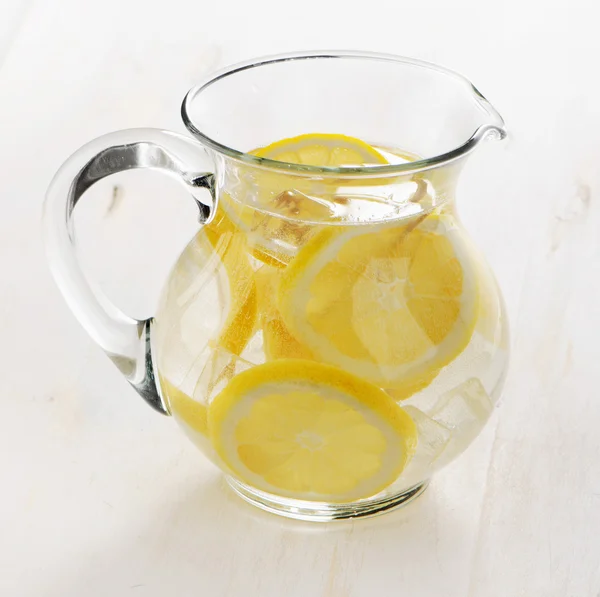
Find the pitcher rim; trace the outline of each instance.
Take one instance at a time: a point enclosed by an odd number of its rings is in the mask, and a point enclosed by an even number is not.
[[[371,177],[412,174],[449,164],[471,153],[482,140],[489,139],[500,140],[505,138],[507,134],[503,118],[495,108],[472,83],[467,77],[455,71],[434,63],[397,55],[373,52],[340,50],[324,51],[306,51],[269,55],[233,64],[215,72],[193,87],[187,92],[181,106],[181,115],[186,128],[207,147],[234,160],[259,168],[301,175]],[[201,92],[222,79],[243,71],[270,64],[307,59],[358,59],[391,62],[432,70],[450,77],[464,85],[478,104],[489,115],[489,122],[480,125],[464,143],[448,151],[434,156],[400,164],[352,166],[341,166],[337,167],[306,165],[260,157],[241,151],[219,142],[201,131],[194,123],[189,114],[189,106]]]

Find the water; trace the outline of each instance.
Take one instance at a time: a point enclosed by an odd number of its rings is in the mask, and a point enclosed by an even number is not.
[[[157,319],[156,351],[165,391],[174,415],[191,439],[215,462],[249,487],[283,498],[323,502],[367,500],[398,494],[425,480],[461,453],[484,427],[498,398],[507,365],[508,347],[507,327],[501,299],[494,278],[457,218],[451,192],[452,173],[431,173],[428,178],[409,177],[372,183],[302,182],[284,189],[273,180],[244,189],[244,182],[224,189],[216,219],[196,236],[179,258],[165,289]],[[261,392],[225,401],[223,390],[253,369],[285,358],[326,365],[359,377],[379,392],[385,391],[383,416],[365,396],[345,396],[311,382],[294,381],[300,393],[324,393],[341,405],[339,419],[327,414],[329,428],[320,422],[323,435],[320,445],[328,445],[349,412],[375,430],[356,426],[356,440],[369,454],[374,468],[371,476],[356,482],[343,476],[354,466],[336,452],[330,495],[310,490],[310,460],[291,460],[283,466],[274,446],[278,425],[267,433],[276,434],[258,447],[260,455],[247,456],[237,437],[240,421],[262,421],[252,408]],[[291,429],[302,413],[286,411],[292,400],[281,390],[281,410],[275,413],[280,430]],[[406,465],[394,477],[394,451],[405,451]],[[391,162],[408,161],[407,154],[380,149]],[[278,476],[261,468],[269,458],[279,463]],[[312,426],[298,433],[298,437],[315,436]],[[383,441],[387,448],[374,457],[371,451]],[[399,425],[402,416],[413,422],[407,428]],[[415,446],[408,439],[397,436],[414,434]],[[355,464],[367,455],[356,453]],[[178,391],[192,402],[182,401]]]

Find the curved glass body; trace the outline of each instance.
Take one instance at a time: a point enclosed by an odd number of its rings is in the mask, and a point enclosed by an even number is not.
[[[133,368],[145,379],[132,382],[153,405],[172,414],[188,436],[226,474],[237,493],[264,509],[314,521],[381,513],[421,493],[431,475],[460,454],[481,431],[500,395],[508,362],[508,329],[502,298],[492,273],[458,218],[455,191],[460,171],[469,153],[485,138],[504,138],[503,119],[467,80],[453,73],[428,64],[385,56],[349,54],[295,54],[237,66],[190,91],[183,104],[183,120],[202,146],[199,158],[137,150],[135,167],[148,165],[173,171],[195,190],[211,189],[212,201],[201,200],[205,223],[180,256],[169,277],[154,322],[137,322],[137,338],[142,341],[151,332],[152,355]],[[130,335],[129,355],[136,353],[131,324],[118,324],[102,344],[123,370],[125,349],[115,346],[117,336]],[[86,323],[101,335],[104,327],[88,313]],[[152,370],[160,382],[160,392],[151,400]],[[345,163],[342,156],[363,153],[363,161]],[[65,292],[78,305],[84,299]]]

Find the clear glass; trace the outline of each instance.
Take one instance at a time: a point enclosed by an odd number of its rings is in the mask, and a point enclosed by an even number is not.
[[[369,56],[345,55],[341,57],[293,57],[235,69],[190,92],[182,107],[186,124],[215,153],[218,207],[215,217],[184,251],[167,284],[158,316],[157,358],[173,414],[193,441],[233,478],[237,491],[261,506],[311,518],[354,515],[384,508],[413,496],[432,474],[462,452],[482,429],[499,395],[507,363],[508,341],[505,311],[494,278],[458,220],[455,199],[456,182],[466,155],[485,136],[503,137],[502,120],[477,91],[461,77],[421,63]],[[321,500],[314,489],[294,490],[258,477],[245,474],[211,446],[210,407],[232,378],[253,367],[288,358],[309,359],[340,368],[384,389],[417,424],[418,445],[406,468],[381,491],[356,499]],[[394,343],[393,333],[380,335],[389,345],[368,346],[369,357],[351,359],[334,339],[347,326],[356,333],[343,333],[344,343],[369,344],[369,326],[400,327],[393,305],[394,281],[380,252],[345,263],[345,272],[361,269],[356,282],[340,285],[340,292],[367,285],[375,277],[385,278],[385,293],[375,310],[348,294],[331,300],[321,309],[343,311],[327,325],[285,295],[296,294],[294,265],[311,253],[330,228],[332,237],[363,238],[368,244],[385,235],[408,247],[438,235],[444,238],[462,268],[465,301],[445,347],[435,347],[415,374],[399,355],[403,342]],[[297,165],[258,158],[249,152],[277,141],[308,133],[343,134],[356,137],[379,149],[391,164],[350,168]],[[311,280],[325,293],[337,291],[334,267]],[[440,262],[436,275],[443,276],[456,265]],[[313,336],[320,334],[327,339],[321,347]],[[320,249],[324,260],[332,240]],[[427,330],[430,335],[444,335],[444,330]]]
[[[233,67],[191,90],[184,100],[181,115],[198,142],[198,153],[182,151],[180,138],[162,132],[132,158],[133,167],[161,167],[184,179],[198,202],[204,224],[180,256],[166,284],[156,318],[148,322],[127,322],[131,347],[146,339],[146,351],[130,356],[146,374],[146,395],[158,377],[160,389],[149,403],[173,416],[191,440],[226,474],[232,487],[245,499],[269,511],[312,521],[372,515],[406,502],[423,492],[431,475],[464,451],[485,425],[500,394],[508,362],[508,328],[502,298],[492,273],[463,227],[457,213],[455,192],[459,174],[469,153],[483,140],[505,138],[504,121],[467,79],[434,65],[390,56],[347,53],[309,53],[275,57]],[[115,315],[103,302],[100,309],[79,282],[63,290],[85,326],[98,336],[114,323]],[[125,349],[111,337],[101,344],[117,363]],[[331,155],[335,152],[361,153],[363,159],[346,162]],[[325,156],[324,161],[302,159],[306,145]],[[64,228],[64,213],[47,217],[58,230]],[[81,171],[81,159],[75,159],[64,180]],[[109,161],[108,174],[123,167],[123,160]],[[49,197],[66,194],[64,183],[50,190]],[[270,144],[301,135],[314,135],[281,145]],[[62,264],[67,249],[50,258]],[[100,144],[114,152],[115,138]],[[209,201],[196,191],[211,189]]]

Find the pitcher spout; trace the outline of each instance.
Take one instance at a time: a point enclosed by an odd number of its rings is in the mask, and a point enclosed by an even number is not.
[[[507,138],[508,134],[504,120],[500,114],[492,104],[483,95],[483,94],[469,82],[475,100],[486,116],[486,121],[479,127],[474,136],[481,140],[490,141],[501,141]]]

